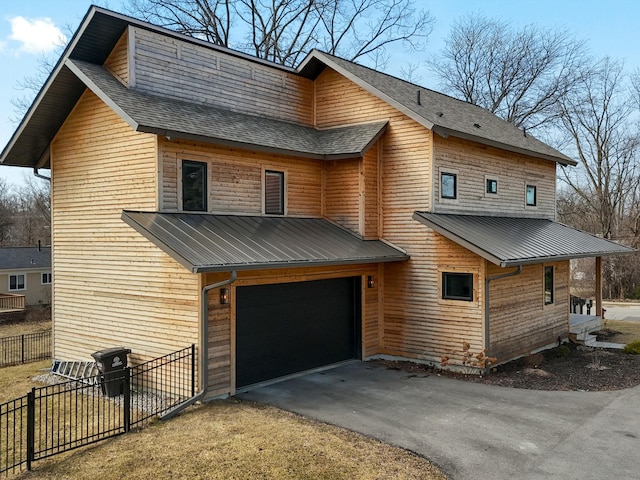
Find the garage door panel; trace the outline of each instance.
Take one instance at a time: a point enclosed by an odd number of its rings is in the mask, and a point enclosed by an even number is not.
[[[359,287],[359,277],[282,284],[238,287],[236,302],[236,385],[240,387],[321,366],[357,357],[359,340],[357,326],[359,315],[358,295]]]

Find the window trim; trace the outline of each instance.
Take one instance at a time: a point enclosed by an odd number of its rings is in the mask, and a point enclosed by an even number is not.
[[[285,216],[287,211],[287,172],[281,169],[266,167],[264,167],[262,177],[262,210],[263,214],[268,215]],[[274,174],[280,177],[281,181],[280,188],[280,199],[281,211],[275,212],[267,212],[267,176],[270,174]]]
[[[525,183],[525,193],[524,191],[525,199],[525,207],[528,208],[533,208],[538,206],[537,202],[538,198],[537,193],[537,184],[533,183]],[[528,196],[529,188],[533,188],[533,195],[534,193],[533,203],[529,203],[528,198]]]
[[[475,297],[475,290],[474,286],[475,278],[474,274],[471,272],[463,272],[445,271],[440,272],[441,276],[441,300],[458,301],[473,302]],[[446,278],[447,276],[466,277],[470,278],[470,292],[469,296],[455,296],[447,294],[447,285]]]
[[[41,285],[51,285],[52,283],[52,273],[50,272],[41,272],[41,276],[40,274],[41,280]],[[47,280],[49,281],[43,281],[45,275],[47,276]]]
[[[458,199],[458,172],[453,170],[440,170],[439,175],[439,198],[446,201],[452,201]],[[443,193],[443,179],[445,176],[449,176],[453,177],[453,196],[445,196]]]
[[[10,292],[25,291],[27,290],[27,274],[25,273],[12,273],[8,274],[8,291]],[[23,288],[11,288],[11,277],[16,277],[16,283],[16,287],[19,287],[18,279],[19,275],[23,277]]]
[[[210,182],[209,175],[210,170],[208,161],[201,159],[201,160],[190,158],[179,158],[179,173],[178,171],[179,184],[178,194],[179,210],[187,212],[209,212],[209,186]],[[204,205],[204,209],[190,210],[185,209],[184,202],[184,168],[185,164],[198,164],[204,166],[204,191],[203,195]]]
[[[543,265],[543,300],[544,306],[553,305],[555,302],[555,269],[553,265]],[[550,299],[551,300],[547,301],[547,272],[549,268],[551,272],[551,288],[549,292],[550,294]]]

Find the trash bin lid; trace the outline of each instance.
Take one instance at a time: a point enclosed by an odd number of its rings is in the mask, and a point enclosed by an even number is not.
[[[91,354],[96,360],[102,360],[109,357],[116,355],[125,355],[131,353],[131,349],[126,348],[122,347],[115,347],[106,349],[98,351]]]

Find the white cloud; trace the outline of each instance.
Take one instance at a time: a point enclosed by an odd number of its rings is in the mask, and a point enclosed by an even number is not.
[[[54,23],[50,18],[46,18],[28,19],[21,16],[10,19],[11,25],[11,34],[9,38],[20,43],[19,51],[30,53],[49,53],[62,43],[66,42],[66,37]]]

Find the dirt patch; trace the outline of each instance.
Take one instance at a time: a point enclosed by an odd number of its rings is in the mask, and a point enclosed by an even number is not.
[[[640,385],[640,355],[630,355],[618,350],[596,349],[568,344],[528,357],[521,358],[496,367],[488,374],[482,375],[451,372],[435,367],[412,362],[378,361],[389,368],[405,370],[414,375],[434,374],[479,383],[508,387],[541,390],[576,391],[601,391],[618,390]]]

